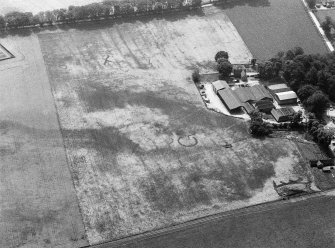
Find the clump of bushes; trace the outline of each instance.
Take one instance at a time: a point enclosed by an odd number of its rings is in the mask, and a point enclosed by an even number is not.
[[[313,140],[322,146],[326,147],[329,146],[334,135],[334,134],[332,131],[325,129],[325,127],[323,123],[322,123],[318,120],[312,115],[311,115],[307,125],[308,127],[308,132],[313,138]]]
[[[195,83],[199,83],[200,81],[200,76],[199,69],[195,69],[192,74],[192,79],[194,82]]]
[[[262,118],[262,114],[258,111],[254,110],[250,115],[251,119],[250,124],[250,131],[252,135],[259,137],[266,136],[272,133],[272,125],[269,124],[264,122]]]

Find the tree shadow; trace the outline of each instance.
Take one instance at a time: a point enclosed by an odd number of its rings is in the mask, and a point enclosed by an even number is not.
[[[217,2],[214,4],[218,7],[222,9],[228,9],[233,8],[237,6],[241,6],[258,7],[266,7],[270,6],[270,1],[268,0],[236,0],[228,2],[223,1]]]

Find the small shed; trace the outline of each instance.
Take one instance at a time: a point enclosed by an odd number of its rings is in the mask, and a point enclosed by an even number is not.
[[[216,81],[212,83],[214,92],[217,94],[219,90],[226,89],[224,88],[229,88],[229,86],[227,82],[223,80],[220,80]]]

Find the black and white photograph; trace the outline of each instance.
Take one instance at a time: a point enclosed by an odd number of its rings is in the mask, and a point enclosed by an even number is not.
[[[335,0],[0,0],[0,248],[335,248]]]

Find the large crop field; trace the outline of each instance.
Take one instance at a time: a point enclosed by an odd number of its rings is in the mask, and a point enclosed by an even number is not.
[[[294,143],[285,139],[269,139],[261,140],[250,138],[244,121],[217,114],[206,109],[193,83],[189,78],[194,66],[206,67],[218,50],[229,51],[231,62],[236,63],[248,62],[252,55],[225,14],[213,7],[208,9],[204,13],[157,20],[134,21],[102,27],[93,24],[79,30],[56,31],[39,35],[41,46],[57,108],[67,155],[89,242],[93,244],[172,225],[213,213],[278,199],[278,195],[273,188],[273,181],[287,182],[291,179],[309,185],[307,190],[316,190],[311,173],[302,166],[298,149]],[[226,143],[232,144],[232,148],[223,148]]]
[[[325,44],[309,16],[305,10],[301,0],[237,0],[227,4],[220,6],[228,16],[254,56],[259,59],[269,59],[280,51],[286,51],[296,46],[302,47],[306,53],[324,53],[329,52]]]

